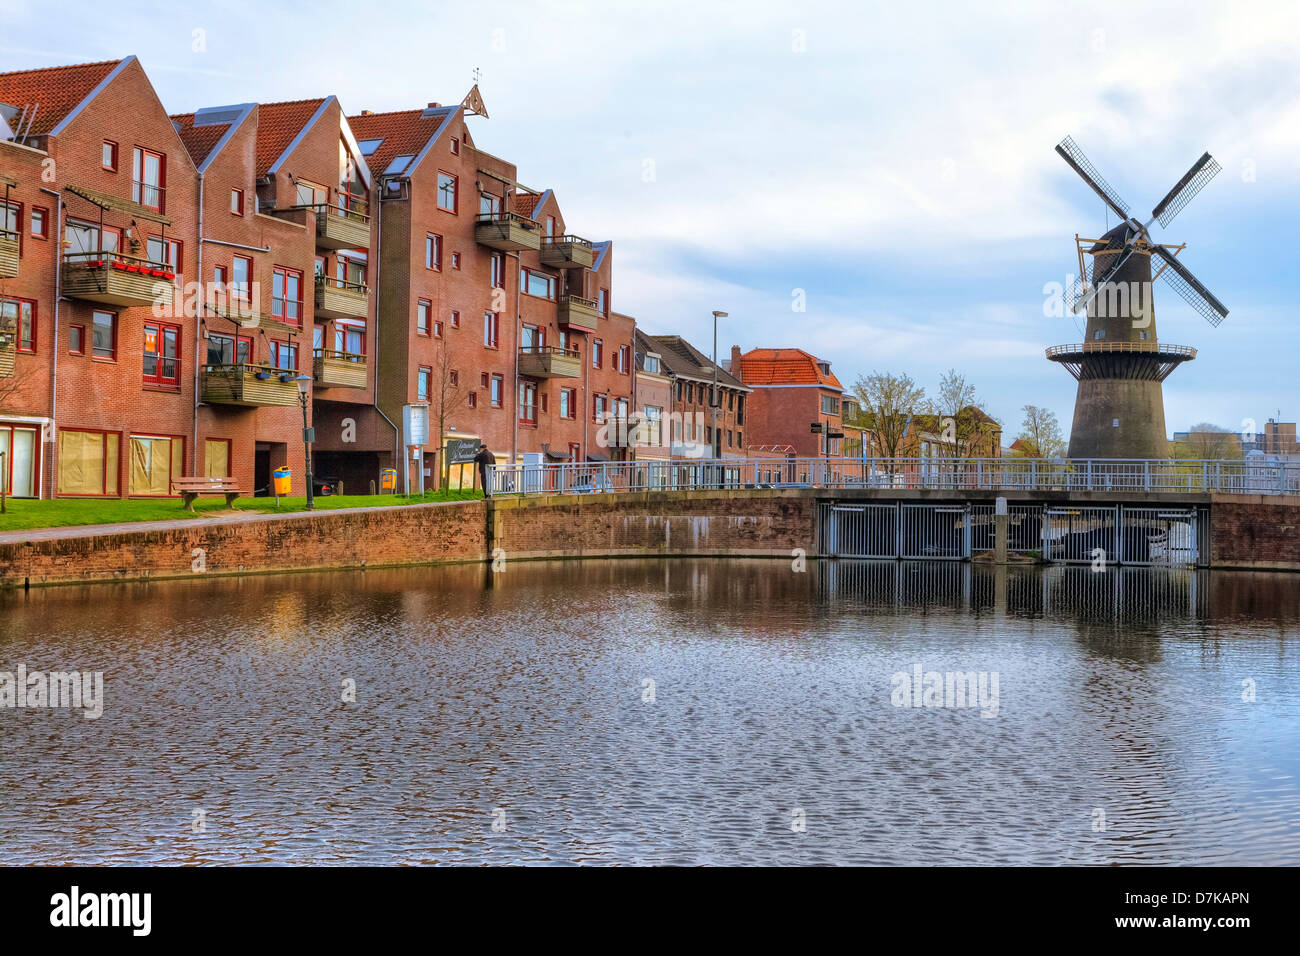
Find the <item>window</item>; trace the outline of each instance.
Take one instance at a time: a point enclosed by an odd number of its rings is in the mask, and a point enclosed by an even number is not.
[[[459,381],[458,370],[454,369],[450,369],[448,375],[448,381],[450,386],[457,386]]]
[[[163,436],[131,435],[129,439],[128,493],[132,496],[164,497],[172,495],[170,483],[173,478],[182,475],[184,466],[184,439],[179,437]]]
[[[328,204],[328,188],[299,179],[295,183],[297,205],[304,206],[320,207]]]
[[[555,277],[523,268],[520,273],[520,282],[522,290],[529,295],[553,300],[555,296],[555,288],[556,282]]]
[[[604,395],[595,395],[593,403],[593,421],[599,423],[604,421],[608,414],[608,398]]]
[[[421,366],[418,370],[417,385],[417,401],[428,401],[430,394],[430,388],[432,376],[432,372],[431,368]]]
[[[112,433],[60,429],[58,437],[58,493],[64,495],[76,495],[117,496],[118,490],[120,435]]]
[[[727,394],[727,403],[729,411],[734,410],[735,400],[735,393],[729,391]]]
[[[519,404],[518,417],[520,424],[536,426],[537,422],[537,390],[536,383],[520,381],[519,386]]]
[[[432,306],[430,301],[421,299],[417,305],[417,324],[416,329],[418,334],[427,335],[429,334],[430,315]]]
[[[485,192],[480,192],[480,213],[494,216],[500,213],[502,208],[502,198]]]
[[[572,462],[578,462],[581,458],[581,451],[579,443],[569,443],[569,460]]]
[[[286,324],[301,328],[303,313],[303,275],[301,271],[277,266],[273,270],[272,305],[272,316],[282,321]]]
[[[686,389],[686,402],[693,404],[695,400],[694,387],[693,383],[688,382],[685,387]]]
[[[840,410],[839,405],[839,400],[833,396],[822,395],[821,400],[821,410],[824,414],[831,415],[839,415]]]
[[[104,141],[102,147],[102,158],[101,162],[104,169],[112,171],[117,171],[118,165],[118,143],[111,141]]]
[[[218,478],[231,476],[230,464],[232,443],[230,439],[206,438],[204,444],[204,459],[203,473],[205,477],[213,477]]]
[[[560,348],[567,351],[571,349],[570,340],[570,333],[566,330],[560,330],[558,334],[558,343]]]
[[[461,252],[453,252],[451,256],[451,262],[453,269],[460,270],[461,268]]]
[[[598,290],[597,303],[598,311],[601,316],[607,318],[609,317],[609,290],[602,288]]]
[[[469,408],[477,408],[477,393],[472,391],[467,394],[467,404]]]
[[[643,360],[644,371],[647,373],[660,374],[660,360],[658,356],[646,355]]]
[[[1145,330],[1139,332],[1139,340],[1144,342],[1147,338],[1148,334]]]
[[[499,344],[499,317],[497,313],[490,311],[485,311],[484,316],[484,332],[483,341],[484,347],[491,348],[497,348]]]
[[[1099,340],[1105,338],[1105,330],[1099,329],[1094,332],[1094,340]]]
[[[155,236],[149,236],[146,243],[146,256],[151,262],[163,263],[167,265],[175,275],[179,276],[181,271],[182,251],[180,240],[172,239],[165,239]]]
[[[232,262],[232,277],[228,287],[232,297],[246,300],[250,299],[253,268],[252,259],[244,256],[234,256]]]
[[[147,321],[143,326],[144,334],[143,367],[143,381],[147,384],[178,388],[180,384],[180,344],[181,330],[179,326]]]
[[[213,281],[216,293],[223,294],[226,290],[227,285],[229,278],[229,269],[225,266],[215,266],[213,270]]]
[[[0,454],[2,454],[4,486],[11,497],[34,497],[38,487],[39,429],[12,425],[0,425]]]
[[[366,327],[364,322],[352,320],[336,320],[334,332],[334,350],[341,353],[360,356],[366,354]]]
[[[650,445],[661,445],[661,435],[663,408],[655,406],[644,406],[643,411],[644,419],[644,437]]]
[[[492,288],[504,288],[504,256],[500,253],[494,253],[490,259],[490,267],[491,271],[490,280],[490,284]]]
[[[457,311],[451,311],[450,324],[452,328],[460,328],[460,313]]]
[[[616,367],[618,372],[625,374],[629,374],[630,356],[630,346],[624,345],[619,348]]]
[[[437,204],[439,208],[453,213],[457,213],[457,177],[439,170],[437,177]]]
[[[133,172],[132,199],[147,208],[161,212],[165,207],[165,156],[136,146],[133,152]]]
[[[68,220],[65,228],[67,251],[76,254],[80,254],[118,251],[120,245],[120,230],[108,227],[102,229],[96,224]]]
[[[48,239],[48,230],[49,216],[48,209],[41,207],[33,207],[31,214],[31,218],[30,231],[33,238],[44,239]]]
[[[502,375],[498,374],[491,375],[490,390],[490,397],[491,405],[498,408],[503,407],[504,380]]]
[[[84,325],[77,324],[69,326],[69,340],[68,349],[71,354],[84,355],[85,349],[85,329]]]
[[[737,446],[743,448],[743,437],[742,433],[738,431],[736,434],[736,438]]]
[[[116,360],[116,350],[117,314],[95,310],[92,315],[92,341],[94,358],[105,360]]]
[[[364,290],[366,283],[366,261],[363,254],[357,253],[345,254],[340,252],[337,256],[336,265],[336,276],[339,282],[355,289]]]
[[[425,253],[425,268],[440,272],[442,261],[442,236],[429,234],[426,236]]]
[[[540,350],[544,345],[544,330],[535,325],[526,324],[522,326],[520,346],[520,351],[531,352]]]
[[[230,210],[232,214],[243,217],[244,213],[244,190],[240,189],[231,189]]]
[[[683,384],[680,380],[675,383],[675,397],[677,401],[681,401],[683,397]]]
[[[271,358],[273,367],[286,371],[297,371],[299,367],[298,362],[298,346],[294,343],[272,340],[270,344],[271,348]]]
[[[592,367],[598,369],[602,367],[603,361],[603,343],[601,339],[594,339],[591,345]]]
[[[481,372],[481,386],[488,389],[490,376],[488,372]]]
[[[365,215],[367,206],[367,194],[364,185],[361,181],[358,163],[352,155],[346,141],[340,138],[338,145],[338,159],[339,167],[337,208],[344,214]]]
[[[548,396],[544,394],[540,396],[540,408],[542,413],[546,413],[548,410]]]
[[[5,298],[0,300],[0,327],[15,329],[17,334],[16,343],[17,352],[35,352],[36,340],[36,302],[28,299]]]
[[[554,237],[556,234],[556,219],[552,216],[547,216],[545,220],[545,235],[548,237]]]
[[[629,403],[627,398],[615,398],[613,401],[613,408],[614,418],[625,421],[628,417],[628,409]]]
[[[450,153],[453,155],[459,155],[460,151],[460,142],[458,138],[452,137],[450,141]]]
[[[733,447],[733,431],[729,429],[726,431],[727,445],[729,447]]]
[[[251,359],[251,338],[246,336],[236,337],[224,334],[209,332],[206,364],[214,365],[249,364]]]

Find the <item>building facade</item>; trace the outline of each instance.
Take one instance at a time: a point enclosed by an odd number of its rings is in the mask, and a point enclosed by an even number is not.
[[[780,454],[792,454],[799,457],[837,457],[843,455],[845,434],[841,416],[842,386],[832,372],[829,363],[797,348],[753,349],[743,354],[738,346],[732,346],[730,367],[752,392],[749,404],[748,447],[752,457],[774,457]]]
[[[670,449],[672,458],[746,458],[747,417],[750,389],[720,365],[715,369],[713,361],[680,336],[674,335],[645,336],[658,351],[662,366],[672,384],[672,402],[670,420]],[[717,383],[717,397],[711,400],[715,378]]]

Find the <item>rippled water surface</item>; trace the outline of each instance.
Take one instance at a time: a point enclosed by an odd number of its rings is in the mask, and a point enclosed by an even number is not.
[[[1300,577],[1088,567],[993,571],[968,565],[849,562],[796,574],[786,561],[681,560],[512,564],[503,575],[469,567],[49,589],[0,595],[0,670],[103,670],[106,702],[100,720],[51,709],[0,709],[0,841],[6,862],[321,863],[1300,863]],[[895,706],[895,676],[920,666],[925,671],[997,674],[997,709]],[[356,702],[342,701],[345,680],[355,681]]]

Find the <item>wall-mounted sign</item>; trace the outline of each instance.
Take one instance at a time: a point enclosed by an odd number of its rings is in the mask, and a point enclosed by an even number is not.
[[[409,404],[403,406],[403,427],[404,445],[409,446],[417,445],[422,446],[429,442],[429,404]]]

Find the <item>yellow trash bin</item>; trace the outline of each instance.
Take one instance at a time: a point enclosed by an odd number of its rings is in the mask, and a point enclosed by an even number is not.
[[[381,490],[386,492],[391,491],[395,491],[396,487],[397,473],[396,469],[381,469]]]
[[[276,496],[288,496],[291,488],[291,470],[286,467],[275,469],[273,476],[275,492]]]

